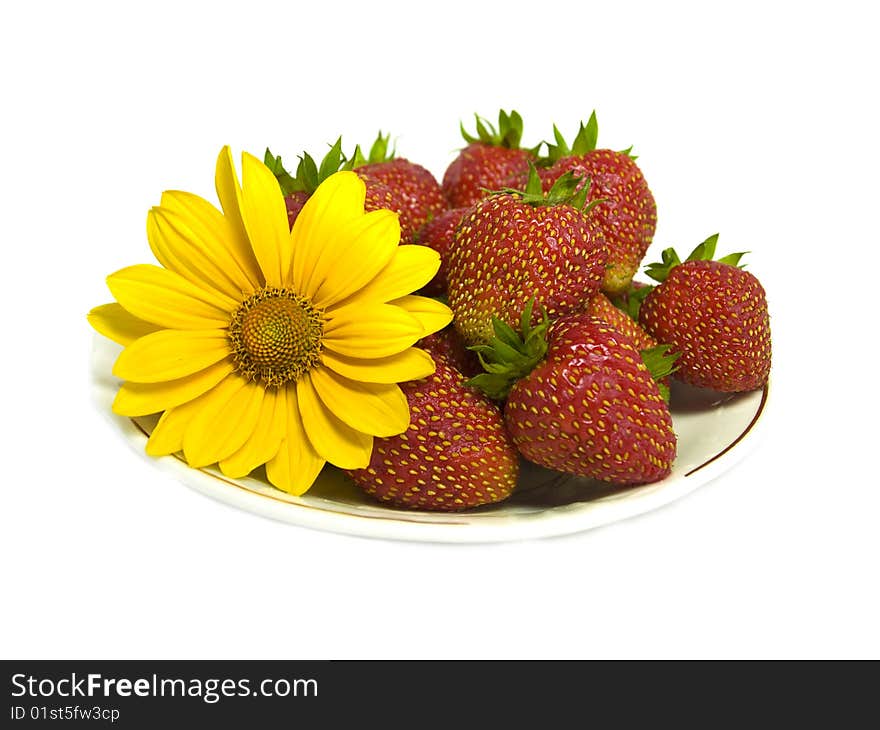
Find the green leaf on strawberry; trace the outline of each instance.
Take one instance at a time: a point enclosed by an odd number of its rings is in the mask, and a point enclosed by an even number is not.
[[[396,158],[396,145],[391,145],[390,151],[391,137],[390,133],[384,136],[380,130],[370,148],[368,155],[364,155],[360,145],[356,145],[355,150],[351,158],[342,168],[351,171],[368,164],[375,164],[392,161]]]
[[[630,282],[626,290],[620,294],[609,298],[612,303],[619,309],[626,313],[633,321],[638,321],[638,317],[641,304],[654,287],[650,285],[640,284],[637,287],[634,282]]]
[[[481,364],[486,371],[468,380],[466,384],[482,391],[492,399],[503,400],[515,382],[529,373],[545,357],[547,350],[546,334],[550,324],[546,310],[542,306],[543,315],[541,321],[535,325],[531,324],[535,301],[532,296],[522,313],[520,324],[521,333],[517,333],[511,326],[497,318],[493,318],[494,335],[487,344],[473,346],[468,349],[476,352]]]
[[[749,252],[739,252],[735,253],[729,254],[716,260],[720,263],[728,264],[739,268],[745,268],[745,265],[740,265],[739,262],[742,256]]]
[[[535,166],[529,161],[529,175],[525,186],[522,190],[514,188],[504,188],[498,191],[488,191],[492,194],[510,194],[518,196],[523,202],[533,206],[553,206],[566,204],[586,213],[596,205],[604,201],[604,199],[597,199],[592,201],[587,206],[587,199],[589,194],[590,180],[569,171],[559,177],[553,184],[548,192],[543,192],[543,184]]]
[[[346,159],[342,152],[342,142],[340,136],[321,161],[320,167],[306,151],[300,156],[295,175],[291,175],[283,166],[281,156],[274,156],[267,147],[264,157],[264,162],[273,173],[278,181],[285,196],[298,192],[304,192],[310,195],[315,192],[318,186],[331,175],[343,168]]]
[[[267,146],[264,157],[264,164],[272,171],[279,183],[284,195],[288,195],[298,190],[295,178],[283,167],[281,156],[277,156],[273,155]]]
[[[566,157],[586,155],[598,149],[598,124],[595,111],[593,111],[586,124],[581,121],[577,132],[570,146],[556,125],[553,125],[553,133],[555,144],[550,142],[544,142],[548,149],[547,155],[538,161],[541,166],[548,167]],[[632,154],[632,146],[620,152],[634,160],[638,158]]]
[[[489,121],[475,114],[476,130],[476,136],[472,135],[466,131],[464,124],[460,122],[460,130],[463,138],[470,144],[476,142],[513,149],[520,149],[523,127],[523,121],[521,115],[513,109],[509,114],[503,110],[499,110],[498,126],[497,128]]]
[[[670,396],[669,387],[664,381],[667,377],[677,370],[675,363],[680,356],[680,352],[671,352],[672,348],[670,345],[661,344],[651,348],[644,349],[640,351],[642,359],[657,384],[663,398],[668,404]]]
[[[547,143],[549,153],[545,159],[547,164],[551,164],[564,157],[575,155],[583,155],[596,149],[598,138],[598,126],[595,111],[593,111],[586,125],[580,122],[578,131],[571,145],[568,145],[557,126],[553,125],[555,144]]]
[[[683,263],[675,250],[671,247],[661,251],[661,261],[650,264],[645,268],[645,274],[656,281],[661,283],[665,281],[673,268]],[[715,260],[715,253],[719,234],[715,233],[707,238],[695,247],[685,260],[685,262],[696,261],[710,261]],[[739,262],[747,252],[736,252],[718,259],[718,262],[734,266],[738,268],[745,268]]]

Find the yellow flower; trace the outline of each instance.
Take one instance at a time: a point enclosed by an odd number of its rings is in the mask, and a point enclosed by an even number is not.
[[[422,337],[445,326],[451,319],[451,310],[434,300],[410,295],[431,279],[440,265],[437,253],[424,246],[401,245],[397,214],[384,210],[364,213],[365,186],[353,172],[339,172],[327,179],[307,202],[290,231],[281,189],[271,171],[255,157],[244,153],[240,185],[228,146],[222,149],[216,166],[216,186],[223,213],[195,194],[167,191],[147,219],[148,241],[160,266],[143,264],[125,268],[108,277],[108,285],[117,302],[92,309],[88,319],[98,332],[125,346],[112,370],[123,382],[112,406],[115,413],[131,417],[162,413],[145,449],[154,456],[181,452],[193,468],[217,463],[226,476],[242,477],[264,463],[269,482],[293,495],[307,491],[326,462],[345,468],[360,468],[368,465],[374,436],[392,436],[405,430],[410,419],[407,401],[396,383],[428,376],[435,370],[431,356],[412,345]]]

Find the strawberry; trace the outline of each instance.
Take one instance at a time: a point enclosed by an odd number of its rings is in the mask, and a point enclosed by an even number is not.
[[[384,184],[364,177],[366,185],[366,194],[364,208],[366,212],[382,209],[387,209],[398,213],[401,235],[400,241],[406,244],[413,243],[418,229],[416,223],[413,219],[411,211],[407,204],[394,189]]]
[[[768,379],[771,363],[771,344],[769,320],[765,291],[756,277],[738,266],[742,253],[732,254],[716,261],[712,260],[718,238],[716,234],[703,241],[683,263],[672,248],[662,251],[662,262],[648,267],[646,273],[660,283],[644,298],[639,311],[639,322],[654,337],[681,353],[676,377],[689,384],[725,392],[747,391],[762,387]]]
[[[369,186],[379,184],[391,190],[398,205],[405,211],[406,223],[414,232],[421,230],[424,225],[447,209],[446,199],[435,177],[425,168],[404,158],[396,157],[394,149],[388,150],[390,135],[384,136],[380,132],[369,153],[365,159],[357,146],[351,167]]]
[[[638,322],[636,313],[635,318],[628,314],[625,306],[620,306],[614,303],[602,292],[597,292],[589,301],[584,310],[587,314],[601,320],[630,339],[640,352],[645,363],[657,382],[661,394],[667,403],[670,399],[670,386],[669,373],[663,368],[669,368],[678,357],[678,353],[670,353],[671,346],[659,344]],[[630,288],[637,289],[647,285],[634,282]],[[622,301],[622,305],[627,303]]]
[[[417,237],[417,242],[433,249],[441,255],[441,264],[437,273],[430,283],[423,288],[423,293],[429,296],[444,295],[448,288],[448,265],[449,253],[457,227],[469,208],[463,207],[444,211],[424,225]]]
[[[510,186],[528,173],[528,163],[536,158],[536,149],[520,149],[523,124],[521,116],[515,111],[508,114],[502,110],[499,114],[498,130],[487,121],[476,115],[477,136],[473,136],[466,132],[463,125],[460,126],[462,136],[468,144],[446,169],[442,182],[442,189],[451,208],[470,206],[486,196],[488,190],[494,191]]]
[[[604,276],[608,251],[585,203],[588,188],[575,192],[578,181],[572,174],[563,176],[546,195],[541,192],[541,183],[533,167],[525,192],[510,190],[493,195],[477,203],[466,215],[458,227],[449,257],[449,304],[455,314],[454,325],[469,344],[485,342],[493,333],[492,319],[496,317],[515,327],[527,302],[532,298],[541,300],[551,316],[556,317],[581,309],[584,302],[598,290]]]
[[[555,145],[548,143],[549,153],[541,162],[550,166],[540,171],[544,187],[547,191],[561,175],[570,171],[591,181],[588,202],[599,201],[595,214],[609,250],[608,267],[603,284],[603,291],[615,294],[625,290],[640,264],[652,240],[656,228],[657,216],[655,200],[640,169],[628,151],[619,152],[608,149],[597,149],[598,126],[594,112],[585,127],[582,123],[570,148],[554,124]]]
[[[357,485],[374,498],[397,507],[426,510],[455,511],[500,501],[509,496],[516,484],[519,466],[518,457],[505,430],[500,410],[488,398],[465,386],[460,373],[440,359],[435,374],[422,380],[402,383],[401,387],[409,403],[411,419],[408,429],[396,437],[375,439],[370,465],[365,468],[348,472]]]
[[[665,368],[652,374],[632,340],[603,321],[581,311],[559,318],[551,325],[547,316],[536,326],[531,328],[531,302],[522,315],[522,338],[501,321],[495,320],[496,336],[490,344],[476,348],[487,371],[468,382],[495,397],[506,397],[504,418],[514,444],[524,457],[542,466],[573,475],[591,478],[623,486],[630,486],[658,481],[669,474],[676,452],[676,439],[669,410],[654,377],[664,377],[671,369],[671,358],[653,358]]]
[[[303,153],[294,176],[284,169],[281,156],[274,156],[267,148],[264,159],[265,164],[272,170],[279,182],[285,197],[289,224],[292,229],[295,220],[306,201],[326,178],[341,169],[352,169],[354,160],[346,160],[341,150],[341,139],[339,137],[322,160],[319,166],[308,153]],[[363,178],[366,186],[365,209],[368,212],[381,209],[389,209],[399,214],[401,232],[401,242],[412,243],[418,228],[410,203],[401,192],[378,180],[364,173]]]
[[[464,375],[468,377],[472,377],[482,372],[482,368],[476,354],[468,348],[461,337],[453,326],[449,326],[420,340],[416,346],[425,350],[436,360],[442,359]]]
[[[291,229],[296,218],[312,193],[301,191],[295,191],[285,196],[285,202],[289,225]]]
[[[598,292],[590,298],[584,311],[592,316],[603,320],[609,325],[631,339],[639,350],[649,349],[658,346],[657,341],[642,328],[638,321],[632,318],[623,310],[619,308],[602,292]]]

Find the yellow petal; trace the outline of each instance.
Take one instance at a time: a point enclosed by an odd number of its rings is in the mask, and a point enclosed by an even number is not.
[[[411,347],[398,354],[382,358],[370,359],[361,359],[344,356],[325,349],[320,356],[324,365],[339,374],[356,381],[372,383],[397,383],[424,378],[435,372],[435,363],[429,354],[423,350]]]
[[[286,436],[275,456],[266,463],[266,474],[271,484],[284,491],[296,495],[301,495],[311,487],[325,463],[311,444],[305,433],[295,394],[284,389],[279,389],[280,403],[286,417]]]
[[[190,422],[194,418],[209,399],[211,391],[207,391],[199,397],[164,412],[151,434],[146,446],[146,453],[152,456],[162,456],[182,451],[184,434]]]
[[[428,246],[414,245],[400,245],[396,250],[390,262],[365,286],[356,292],[342,304],[347,304],[355,299],[360,302],[388,302],[416,291],[432,280],[440,265],[440,255]]]
[[[397,214],[384,209],[371,212],[353,220],[336,232],[334,237],[323,241],[320,253],[315,257],[304,291],[318,307],[328,307],[356,293],[385,268],[397,250],[400,236],[400,229]]]
[[[287,284],[292,248],[287,213],[282,192],[275,176],[262,162],[245,152],[242,158],[242,192],[241,215],[252,248],[268,285],[282,288]]]
[[[190,466],[198,468],[217,462],[235,453],[251,436],[255,429],[265,391],[261,385],[248,381],[237,375],[228,377],[211,391],[212,397],[191,421],[184,434],[183,447],[184,454]]]
[[[157,331],[161,328],[154,324],[138,318],[128,312],[119,304],[114,302],[93,308],[87,316],[88,321],[97,332],[115,342],[122,345],[126,345],[147,334]]]
[[[240,186],[229,146],[224,146],[218,156],[215,175],[215,186],[225,218],[228,222],[240,250],[250,249],[250,242],[242,218],[242,191]],[[256,264],[252,249],[246,258],[252,258]],[[259,272],[258,277],[262,277],[263,273]]]
[[[249,243],[244,233],[239,217],[236,224],[225,216],[206,200],[194,194],[181,191],[166,191],[162,196],[160,205],[163,209],[180,215],[192,231],[203,241],[210,241],[211,249],[220,248],[234,261],[234,265],[223,264],[227,275],[234,280],[241,292],[247,292],[263,286],[265,282]]]
[[[417,319],[424,329],[425,336],[443,329],[452,321],[453,314],[450,308],[438,300],[420,296],[411,295],[392,300],[389,304],[402,308]]]
[[[224,296],[213,295],[174,272],[152,265],[140,264],[125,268],[107,277],[108,286],[122,307],[137,317],[164,327],[176,329],[200,329],[228,326],[231,313],[239,304]]]
[[[406,398],[398,386],[394,384],[376,384],[360,383],[341,376],[326,368],[316,368],[310,372],[311,381],[318,395],[327,408],[341,420],[358,431],[384,437],[396,435],[402,432],[408,427],[410,420],[409,408]]]
[[[205,330],[161,330],[147,335],[131,343],[118,357],[113,368],[113,374],[124,380],[131,380],[142,383],[153,383],[181,378],[194,374],[226,358],[231,353],[226,331],[215,329]]]
[[[375,304],[363,305],[355,304],[328,312],[324,330],[323,344],[327,349],[342,355],[359,358],[382,358],[402,352],[423,336],[425,329],[421,322],[402,308],[385,304]]]
[[[293,258],[289,280],[296,291],[304,291],[309,273],[314,268],[315,262],[326,242],[334,239],[339,231],[352,221],[364,216],[365,184],[354,172],[344,171],[333,174],[322,183],[306,203],[297,217],[290,234],[293,248]]]
[[[231,360],[227,358],[196,373],[176,380],[152,383],[125,382],[120,388],[112,405],[113,412],[120,415],[132,417],[162,412],[194,399],[215,386],[227,375],[232,372],[234,367]]]
[[[233,301],[241,301],[243,291],[252,291],[252,288],[242,289],[239,282],[227,272],[238,272],[235,261],[216,240],[211,240],[204,231],[195,232],[181,216],[170,210],[155,207],[147,213],[147,235],[150,246],[156,258],[162,266],[174,272],[208,290],[214,290]]]
[[[254,469],[270,460],[277,454],[286,432],[287,417],[284,398],[278,396],[279,390],[270,389],[265,391],[255,429],[251,437],[233,454],[219,463],[222,473],[231,478],[239,478],[247,475]]]
[[[330,412],[319,398],[311,382],[309,373],[297,380],[296,387],[296,396],[305,431],[313,447],[326,461],[342,468],[353,469],[366,467],[369,463],[373,442],[372,436],[351,428]]]

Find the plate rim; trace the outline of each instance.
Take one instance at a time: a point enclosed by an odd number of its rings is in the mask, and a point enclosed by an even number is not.
[[[380,504],[370,505],[371,514],[357,514],[349,511],[335,510],[305,501],[286,499],[251,489],[240,480],[229,478],[212,468],[190,468],[179,454],[148,458],[160,468],[190,488],[215,500],[248,512],[293,525],[353,536],[419,542],[448,543],[492,543],[560,536],[582,532],[650,512],[684,497],[734,466],[756,445],[769,399],[770,380],[761,388],[761,396],[753,415],[742,431],[723,448],[676,478],[638,487],[595,500],[553,506],[525,514],[481,513],[482,520],[468,521],[469,512],[447,513],[393,509]],[[129,444],[142,454],[149,434],[137,420],[109,413],[120,426]]]

